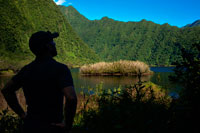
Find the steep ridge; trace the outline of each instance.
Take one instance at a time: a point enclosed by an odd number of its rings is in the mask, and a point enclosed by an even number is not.
[[[161,25],[157,24],[150,21],[142,20],[139,22],[124,22],[116,21],[107,17],[104,17],[100,20],[89,20],[79,13],[74,7],[70,6],[66,7],[62,6],[59,6],[62,12],[68,20],[69,22],[84,42],[88,44],[88,46],[95,50],[97,54],[101,57],[101,60],[109,61],[120,60],[120,59],[127,60],[138,60],[143,61],[151,65],[170,65],[174,62],[180,60],[180,52],[182,47],[190,48],[191,44],[196,43],[200,41],[200,27],[186,28],[182,29],[174,26],[170,26],[168,23]]]
[[[197,20],[191,24],[189,24],[185,26],[184,25],[184,29],[186,27],[193,27],[200,26],[200,20]]]
[[[59,53],[56,59],[64,63],[74,65],[81,65],[81,64],[94,62],[98,60],[98,57],[93,50],[90,49],[78,36],[74,31],[66,19],[60,11],[57,5],[51,0],[10,0],[8,1],[4,0],[0,0],[0,69],[10,68],[17,69],[33,59],[34,56],[31,53],[28,46],[28,41],[31,34],[37,31],[44,30],[44,31],[59,32],[60,36],[55,40],[57,45],[58,53]]]

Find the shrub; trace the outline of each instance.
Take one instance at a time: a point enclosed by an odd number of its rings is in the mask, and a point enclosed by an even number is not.
[[[179,131],[181,130],[185,132],[199,132],[200,129],[197,121],[199,121],[200,117],[199,113],[200,111],[199,99],[200,93],[200,87],[199,83],[200,79],[200,44],[199,43],[192,45],[194,47],[189,51],[183,48],[181,51],[182,51],[182,56],[183,60],[179,62],[176,63],[175,74],[175,76],[172,76],[171,79],[173,82],[177,82],[181,84],[182,86],[182,90],[180,95],[180,99],[179,100],[175,102],[173,107],[171,107],[173,112],[172,120],[171,120],[173,131]]]
[[[21,128],[22,122],[20,118],[14,114],[8,111],[8,109],[1,111],[0,114],[0,132],[3,133],[21,133]]]
[[[80,126],[88,132],[101,132],[99,133],[109,132],[159,132],[167,130],[168,120],[169,120],[170,112],[168,111],[171,100],[164,92],[157,93],[154,88],[148,85],[148,88],[140,79],[139,82],[133,86],[127,87],[126,89],[118,91],[114,90],[105,90],[99,95],[95,97],[97,102],[97,108],[92,108],[88,107],[86,110],[82,110],[82,118]],[[89,103],[88,101],[85,106]]]

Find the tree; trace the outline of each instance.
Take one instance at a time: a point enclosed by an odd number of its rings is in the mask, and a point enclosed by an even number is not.
[[[182,93],[180,94],[180,98],[174,107],[173,110],[174,117],[172,117],[172,122],[177,131],[184,130],[184,132],[197,132],[199,131],[199,127],[198,122],[200,117],[199,113],[200,109],[199,99],[200,93],[200,87],[199,83],[200,79],[200,43],[197,43],[192,45],[192,49],[188,50],[182,48],[182,61],[176,63],[175,74],[175,76],[172,76],[171,79],[172,81],[180,83],[182,86]]]

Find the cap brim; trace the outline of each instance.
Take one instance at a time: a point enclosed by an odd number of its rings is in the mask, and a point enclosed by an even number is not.
[[[55,32],[51,34],[52,38],[57,38],[59,35],[59,33],[57,32]]]

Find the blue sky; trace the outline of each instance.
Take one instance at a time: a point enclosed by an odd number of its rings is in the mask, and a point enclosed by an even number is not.
[[[167,23],[173,26],[176,26],[181,27],[186,25],[192,23],[197,20],[200,19],[200,0],[53,0],[58,3],[56,4],[68,6],[71,5],[77,9],[80,13],[86,17],[91,20],[95,20],[96,19],[98,20],[105,16],[106,16],[115,20],[124,21],[126,22],[131,21],[135,21],[137,22],[142,20],[143,19],[147,19],[145,20],[156,22],[154,23],[162,24]]]

